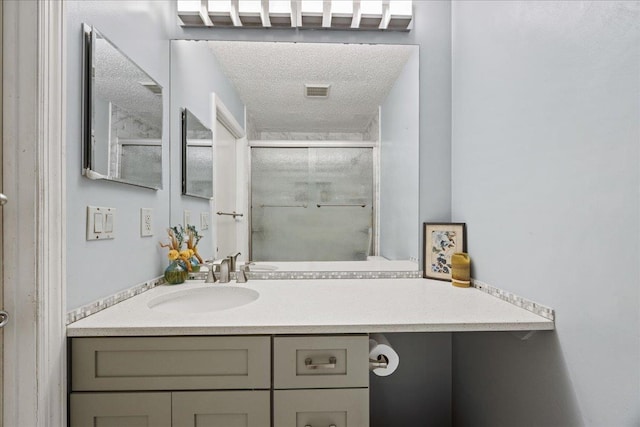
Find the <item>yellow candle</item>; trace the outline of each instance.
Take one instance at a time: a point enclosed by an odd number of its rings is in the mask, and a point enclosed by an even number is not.
[[[470,256],[466,253],[454,253],[451,258],[452,272],[452,285],[460,287],[470,287]]]

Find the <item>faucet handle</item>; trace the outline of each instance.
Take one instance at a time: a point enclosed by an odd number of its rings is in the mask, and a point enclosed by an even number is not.
[[[215,276],[215,267],[212,261],[210,264],[205,264],[208,268],[207,277],[206,275],[205,283],[215,283],[217,280]]]
[[[246,263],[237,271],[236,276],[236,282],[239,283],[245,283],[248,281],[248,277],[247,272],[249,272],[249,265],[250,264]]]

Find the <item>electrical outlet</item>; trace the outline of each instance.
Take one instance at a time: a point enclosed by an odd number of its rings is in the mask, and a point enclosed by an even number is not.
[[[153,235],[153,209],[149,208],[140,208],[140,233],[141,237],[147,237]]]
[[[207,230],[209,229],[210,217],[209,212],[201,212],[200,219],[200,227],[202,231]]]
[[[184,210],[183,217],[184,220],[183,225],[185,228],[189,225],[193,225],[191,221],[191,211],[188,210]]]

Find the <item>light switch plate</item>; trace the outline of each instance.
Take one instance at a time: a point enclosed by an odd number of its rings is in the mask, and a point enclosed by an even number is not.
[[[86,240],[103,240],[114,239],[116,208],[87,206]]]
[[[141,237],[147,237],[153,235],[153,209],[149,208],[140,208],[140,233]]]
[[[209,229],[210,217],[209,212],[201,212],[200,219],[200,229],[204,231]]]
[[[183,225],[186,229],[187,225],[193,225],[191,219],[191,211],[187,210],[184,210],[183,217],[184,223],[183,221]]]

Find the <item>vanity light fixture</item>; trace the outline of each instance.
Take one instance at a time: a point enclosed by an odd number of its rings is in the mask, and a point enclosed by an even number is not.
[[[346,29],[351,28],[353,22],[354,8],[354,2],[349,1],[331,0],[330,27],[333,28],[337,28]]]
[[[239,0],[238,9],[239,18],[243,26],[248,27],[269,27],[271,22],[268,22],[268,15],[263,7],[263,2],[260,0]],[[268,10],[268,2],[265,2],[267,6]],[[266,18],[267,22],[264,22]]]
[[[147,89],[155,95],[160,96],[158,95],[162,95],[162,87],[158,84],[156,82],[150,81],[146,81],[144,82],[139,82],[141,86],[145,87]]]
[[[413,14],[412,11],[412,0],[394,0],[389,2],[388,13],[386,16],[385,25],[385,29],[407,29],[411,23]]]
[[[296,27],[296,20],[293,19],[294,13],[292,13],[292,5],[296,5],[289,0],[273,0],[265,2],[268,4],[268,18],[272,27]]]
[[[323,16],[324,14],[324,10],[325,2],[321,0],[301,0],[298,16],[299,16],[298,22],[300,27],[305,28],[319,28],[324,27],[325,20]]]
[[[242,22],[240,21],[238,9],[238,4],[237,0],[233,1],[229,0],[208,0],[206,3],[208,14],[213,26],[228,27],[238,26],[242,26]],[[202,0],[204,4],[205,0]]]
[[[195,26],[269,28],[269,27],[313,29],[334,29],[407,31],[411,29],[413,18],[413,0],[178,0],[178,14],[184,27]]]
[[[201,0],[177,0],[177,9],[179,17],[185,26],[201,26],[205,25],[207,26],[211,25],[207,12],[207,5]]]
[[[364,29],[379,29],[382,21],[383,13],[383,2],[380,0],[360,0],[360,23],[359,28]]]

